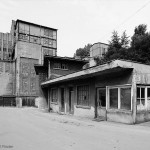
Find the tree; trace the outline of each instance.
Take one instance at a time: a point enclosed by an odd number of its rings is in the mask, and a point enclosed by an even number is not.
[[[83,47],[85,48],[81,48],[77,49],[75,55],[81,57],[79,58],[83,59],[90,56],[90,49],[92,45],[93,44],[88,44]]]
[[[123,32],[121,38],[118,34],[117,31],[115,31],[111,34],[113,34],[111,38],[111,41],[109,41],[109,46],[108,51],[104,56],[103,61],[108,61],[114,59],[124,59],[128,57],[127,48],[128,50],[129,44],[129,38],[126,33],[126,31]]]
[[[150,33],[147,32],[147,25],[142,24],[140,25],[139,26],[135,28],[133,36],[130,38],[132,39],[131,44],[131,49],[130,47],[131,51],[130,50],[131,55],[129,56],[133,57],[130,59],[137,61],[139,61],[143,63],[150,63]]]
[[[121,37],[120,37],[116,31],[114,31],[112,37],[111,36],[111,40],[109,43],[110,45],[108,51],[104,56],[102,59],[96,58],[94,59],[99,63],[97,64],[101,64],[107,61],[109,61],[115,59],[124,59],[136,61],[144,63],[146,63],[150,64],[150,33],[147,32],[147,25],[142,24],[136,27],[135,28],[133,36],[131,38],[131,44],[129,47],[129,37],[127,36],[125,30],[123,33]]]

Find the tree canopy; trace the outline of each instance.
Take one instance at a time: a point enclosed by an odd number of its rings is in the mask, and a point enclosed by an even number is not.
[[[85,48],[81,48],[77,49],[75,55],[81,57],[79,58],[83,59],[87,57],[89,57],[90,53],[90,49],[92,45],[93,44],[88,44],[83,47]]]
[[[133,36],[131,38],[131,43],[125,31],[124,31],[120,37],[117,32],[118,31],[114,31],[112,34],[111,40],[109,42],[109,47],[107,52],[104,56],[103,58],[95,58],[98,64],[105,63],[103,62],[109,61],[115,59],[123,59],[136,61],[150,64],[150,33],[147,32],[147,25],[143,24],[138,25],[140,26],[135,27]],[[130,42],[130,46],[129,44]]]

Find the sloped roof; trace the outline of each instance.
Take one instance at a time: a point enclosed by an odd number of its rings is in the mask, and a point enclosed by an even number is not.
[[[91,67],[87,69],[82,70],[77,72],[65,75],[51,80],[47,80],[40,85],[45,86],[57,83],[68,81],[76,79],[80,79],[82,78],[96,76],[101,74],[115,72],[123,70],[133,70],[134,66],[132,62],[119,60],[116,60],[109,62],[105,64]]]

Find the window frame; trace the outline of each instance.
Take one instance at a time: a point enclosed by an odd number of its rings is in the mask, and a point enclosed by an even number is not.
[[[52,88],[51,91],[51,102],[53,103],[57,103],[58,101],[58,89],[56,88]],[[56,96],[57,97],[53,98],[53,93],[54,89],[56,93],[55,97]]]
[[[76,88],[76,94],[77,106],[85,107],[89,107],[90,105],[89,106],[90,102],[90,86],[87,84],[83,84],[81,85],[77,85]],[[78,94],[79,93],[78,88],[80,87],[84,87],[87,86],[88,92],[87,90],[88,94],[87,105],[82,104],[84,103],[79,103]],[[83,90],[82,91],[83,93]],[[83,100],[82,99],[82,101],[83,101]]]
[[[53,69],[59,70],[57,69],[64,70],[69,70],[68,67],[68,63],[63,63],[55,62],[53,66]],[[57,65],[56,66],[56,64],[57,64]],[[59,65],[58,66],[58,64],[59,64]]]
[[[148,88],[150,88],[150,85],[145,86],[147,85],[137,85],[136,91],[138,87],[139,88],[145,88],[145,98],[144,96],[145,102],[144,109],[138,109],[137,107],[137,111],[148,110],[150,111],[150,109],[148,109],[148,100],[150,100],[150,97],[148,97]],[[136,108],[137,106],[137,99],[138,99],[136,95]],[[140,103],[141,105],[141,101],[140,99]],[[140,91],[140,93],[141,93],[141,92]]]
[[[109,86],[107,87],[108,93],[108,109],[114,109],[121,110],[132,111],[132,86],[130,85],[122,85],[118,86]],[[121,108],[121,87],[122,89],[126,88],[130,88],[131,90],[131,100],[130,103],[131,101],[131,105],[130,109],[125,109]],[[118,106],[117,108],[110,108],[110,89],[118,89],[118,104],[117,102]]]

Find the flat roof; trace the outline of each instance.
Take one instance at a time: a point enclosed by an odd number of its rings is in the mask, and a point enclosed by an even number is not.
[[[99,42],[97,42],[93,44],[92,45],[91,47],[96,44],[101,44],[108,45],[108,46],[110,45],[105,43]]]
[[[47,58],[60,60],[64,60],[75,61],[86,63],[90,62],[86,60],[76,59],[72,57],[66,57],[54,56],[46,55],[43,57]]]
[[[20,22],[33,25],[45,28],[57,31],[58,29],[53,28],[41,25],[29,22],[18,19],[17,18],[16,23]]]

